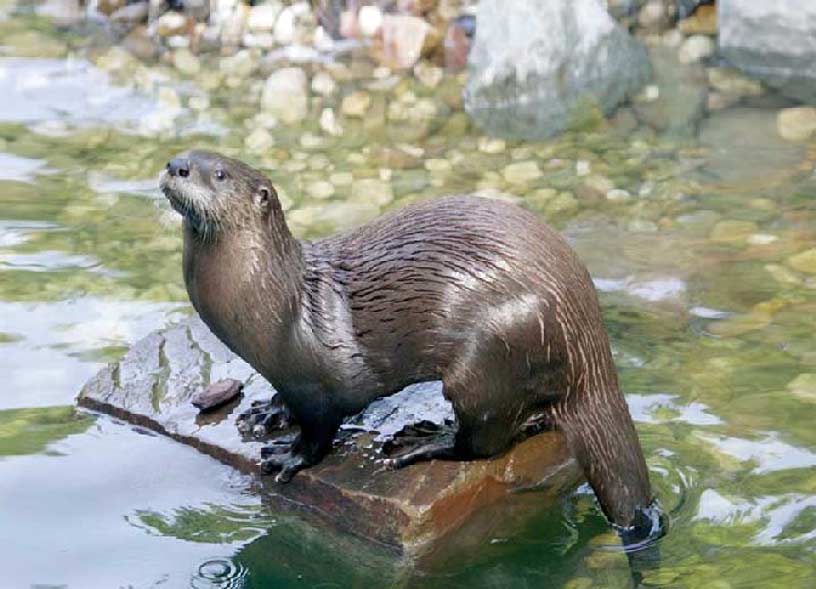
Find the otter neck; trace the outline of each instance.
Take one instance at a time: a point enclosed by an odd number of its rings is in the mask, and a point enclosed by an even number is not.
[[[258,371],[266,373],[273,368],[265,366],[263,358],[276,358],[287,344],[298,315],[304,282],[305,264],[300,243],[292,236],[285,224],[263,227],[253,226],[222,231],[212,239],[203,241],[185,219],[184,228],[184,278],[193,305],[208,327],[237,354],[245,359]]]

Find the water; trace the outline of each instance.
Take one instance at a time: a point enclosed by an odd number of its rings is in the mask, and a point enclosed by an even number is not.
[[[155,188],[155,175],[170,155],[190,146],[216,147],[264,168],[279,188],[292,227],[303,237],[319,236],[419,198],[466,191],[516,198],[564,232],[589,266],[598,287],[618,366],[658,494],[673,518],[671,532],[661,543],[662,565],[646,577],[647,586],[794,589],[812,587],[816,568],[816,342],[816,264],[804,253],[816,247],[816,144],[786,144],[773,132],[777,99],[770,96],[713,114],[702,124],[699,142],[659,138],[620,119],[539,144],[492,144],[470,128],[457,100],[461,80],[448,77],[433,91],[410,79],[384,77],[359,59],[338,74],[342,94],[362,88],[372,97],[367,121],[338,117],[345,130],[338,138],[321,133],[317,120],[322,106],[339,107],[339,97],[322,100],[303,124],[256,133],[259,81],[214,66],[187,80],[165,66],[145,66],[106,46],[97,35],[82,37],[56,32],[47,22],[12,14],[0,27],[0,260],[0,586],[169,587],[622,587],[628,582],[628,564],[590,494],[583,488],[532,519],[514,522],[511,506],[489,517],[506,522],[487,545],[461,545],[415,564],[402,562],[361,541],[327,531],[262,505],[249,480],[197,452],[111,419],[77,413],[70,407],[82,383],[136,339],[190,311],[180,273],[181,247],[178,223]],[[518,182],[508,164],[533,161],[539,171]],[[519,504],[537,501],[530,492],[514,498]]]

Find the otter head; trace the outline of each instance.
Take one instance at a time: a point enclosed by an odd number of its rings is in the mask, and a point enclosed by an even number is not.
[[[221,232],[239,230],[243,228],[256,230],[268,227],[271,218],[283,223],[280,204],[273,186],[263,174],[240,161],[212,152],[194,150],[180,154],[169,162],[160,176],[160,187],[174,209],[185,217],[190,229],[196,237],[206,241],[216,240]]]

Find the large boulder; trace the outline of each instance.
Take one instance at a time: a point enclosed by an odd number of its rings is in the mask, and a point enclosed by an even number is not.
[[[470,75],[465,92],[465,107],[478,125],[492,135],[534,139],[548,137],[567,128],[588,109],[598,107],[607,114],[638,90],[650,76],[651,70],[646,50],[611,18],[600,0],[520,0],[510,3],[499,0],[482,0],[478,7],[475,41],[470,56]]]
[[[721,53],[728,61],[748,74],[763,80],[789,97],[816,104],[816,3],[812,0],[777,0],[773,2],[752,0],[720,0],[718,4],[719,40]]]

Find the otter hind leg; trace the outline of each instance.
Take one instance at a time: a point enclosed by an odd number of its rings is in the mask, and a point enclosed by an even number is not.
[[[278,394],[266,401],[254,401],[249,409],[240,414],[235,421],[239,432],[245,435],[252,435],[256,437],[263,437],[274,431],[288,429],[294,422],[293,416]]]
[[[384,444],[383,450],[386,455],[385,464],[390,467],[397,469],[422,461],[436,459],[449,459],[456,458],[455,446],[457,429],[453,422],[447,422],[441,425],[425,420],[415,424],[407,425]]]

